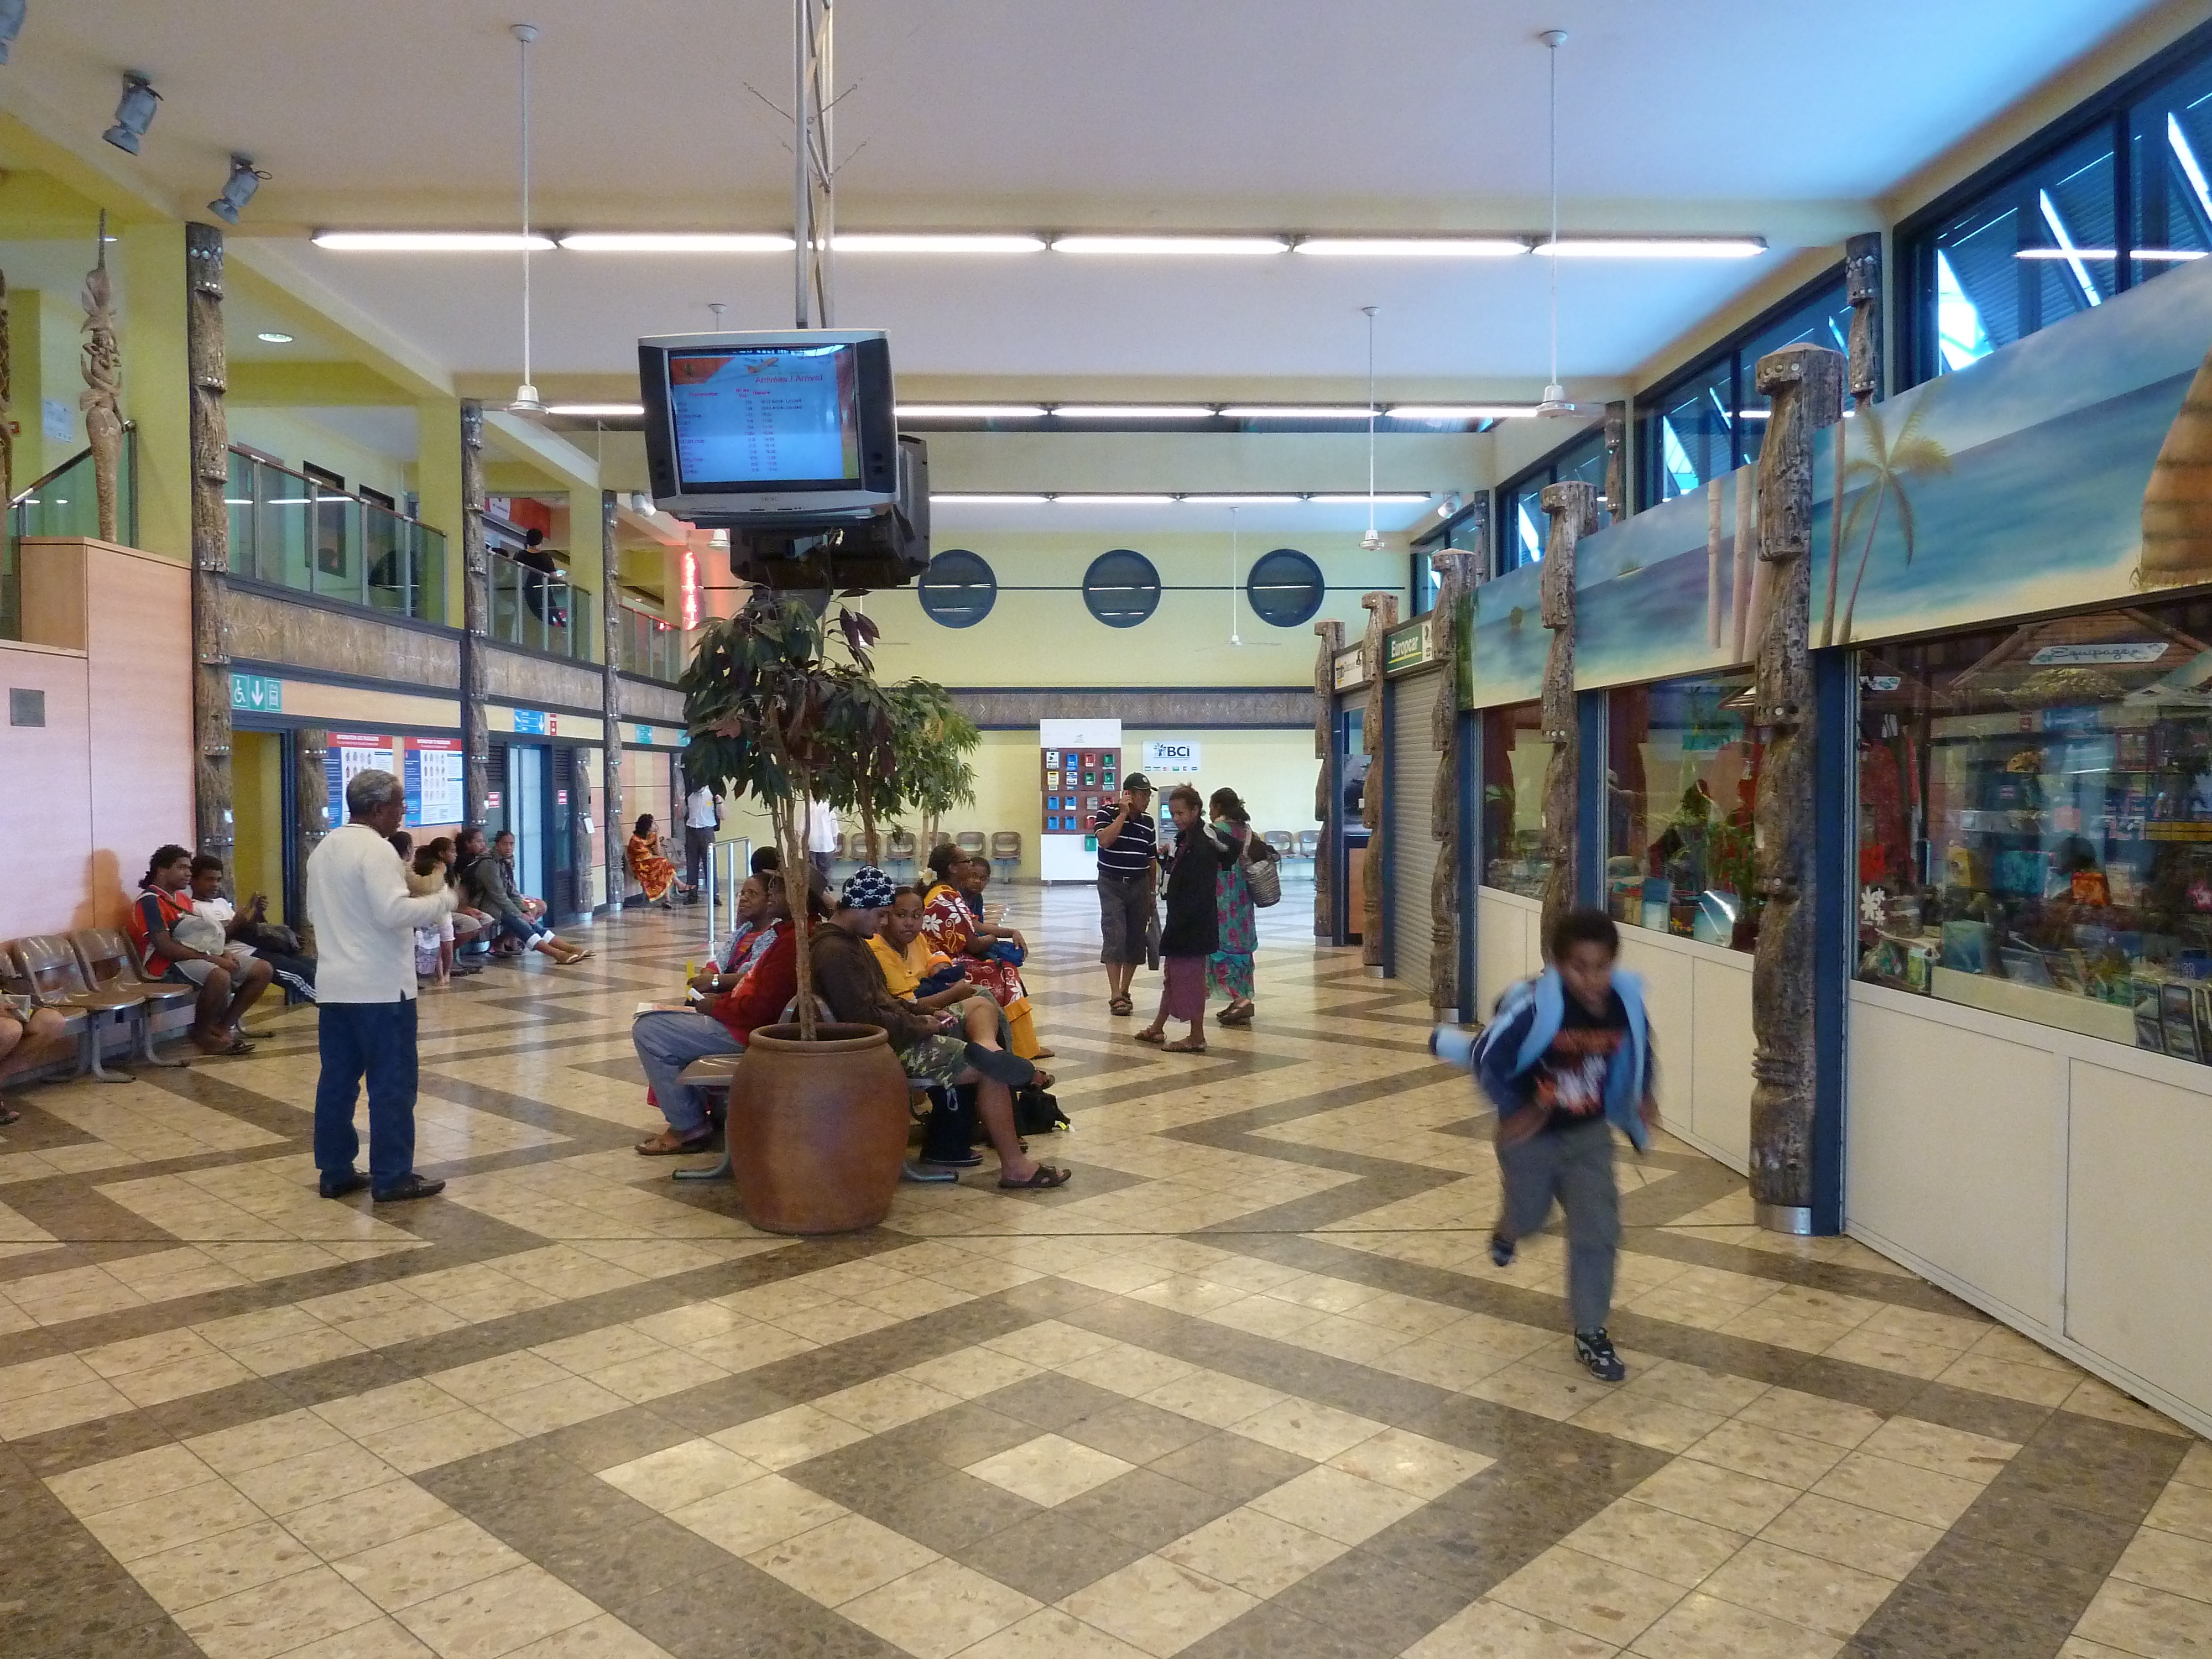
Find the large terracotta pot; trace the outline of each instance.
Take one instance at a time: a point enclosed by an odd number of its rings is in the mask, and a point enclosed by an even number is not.
[[[745,1220],[761,1230],[789,1234],[831,1234],[874,1225],[886,1217],[899,1182],[910,1125],[908,1079],[883,1030],[878,1027],[824,1023],[813,1042],[801,1042],[797,1025],[770,1026],[753,1031],[732,1085],[726,1136],[735,1182]]]

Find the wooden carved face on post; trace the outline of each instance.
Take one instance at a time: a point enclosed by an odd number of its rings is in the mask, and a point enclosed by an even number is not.
[[[80,299],[87,316],[82,330],[91,337],[82,349],[82,369],[87,389],[80,396],[94,465],[100,538],[112,543],[118,538],[117,501],[123,427],[119,411],[120,362],[115,331],[112,280],[106,264],[106,215],[100,216],[96,262],[86,280]]]

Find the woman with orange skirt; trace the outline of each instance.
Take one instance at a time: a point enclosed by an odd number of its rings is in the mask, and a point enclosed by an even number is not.
[[[961,963],[969,981],[983,988],[1001,1008],[1008,1026],[1008,1046],[1013,1054],[1030,1060],[1053,1057],[1038,1042],[1031,1006],[1015,963],[992,953],[994,945],[1008,943],[1018,951],[1025,951],[1025,942],[1017,930],[988,928],[981,921],[980,900],[973,900],[988,878],[988,863],[978,876],[969,855],[950,842],[933,848],[927,860],[933,877],[927,887],[922,931],[933,947]]]

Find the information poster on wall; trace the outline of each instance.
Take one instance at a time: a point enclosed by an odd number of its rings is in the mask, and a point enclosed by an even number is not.
[[[407,822],[411,825],[457,823],[463,820],[465,806],[463,755],[459,740],[419,738],[407,741],[404,776],[408,796]]]
[[[1097,873],[1096,841],[1089,831],[1097,808],[1119,791],[1121,772],[1121,723],[1118,720],[1053,720],[1040,722],[1040,777],[1042,802],[1039,868],[1043,880],[1095,880]]]

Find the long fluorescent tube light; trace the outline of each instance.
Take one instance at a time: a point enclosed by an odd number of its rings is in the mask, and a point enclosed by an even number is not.
[[[1302,504],[1306,498],[1294,494],[1275,495],[1191,494],[1182,497],[1184,505],[1205,507],[1235,507]]]
[[[1045,504],[1049,498],[1041,494],[1005,493],[933,493],[931,499],[933,505]]]
[[[2025,260],[2112,262],[2118,258],[2117,250],[2108,248],[2077,248],[2050,247],[2016,250],[2014,258]],[[2135,259],[2155,262],[2178,262],[2194,260],[2206,256],[2202,250],[2135,249],[2130,256]]]
[[[1389,419],[1415,422],[1458,422],[1534,417],[1540,412],[1534,404],[1487,404],[1436,405],[1402,404],[1389,406],[1383,412]]]
[[[1042,418],[1047,412],[1042,405],[1030,404],[896,404],[894,414],[901,419],[1021,419]]]
[[[550,415],[578,418],[640,418],[645,413],[643,404],[617,403],[567,403],[550,404],[546,412]]]
[[[1218,412],[1224,419],[1267,420],[1272,419],[1308,421],[1343,419],[1364,421],[1371,415],[1379,416],[1382,412],[1380,409],[1351,405],[1310,406],[1233,405],[1222,408]]]
[[[1474,258],[1526,256],[1531,250],[1528,240],[1516,237],[1306,237],[1296,242],[1293,251],[1301,254],[1327,257]]]
[[[769,253],[791,251],[796,245],[790,235],[775,233],[607,232],[581,232],[564,234],[559,238],[559,247],[569,252],[633,253]]]
[[[1686,259],[1752,258],[1766,252],[1765,240],[1757,238],[1591,237],[1537,242],[1530,251],[1538,256],[1560,258]]]
[[[1380,492],[1371,497],[1365,493],[1330,493],[1312,495],[1307,499],[1318,505],[1364,505],[1371,499],[1379,505],[1406,505],[1425,504],[1431,498],[1428,493]]]
[[[1287,252],[1290,244],[1280,236],[1234,236],[1075,234],[1055,236],[1049,246],[1057,253],[1156,256],[1262,256]]]
[[[1127,506],[1173,506],[1178,499],[1170,494],[1100,493],[1097,494],[1058,494],[1050,498],[1054,505],[1113,507]]]
[[[832,248],[838,252],[927,254],[997,254],[1042,252],[1047,249],[1045,239],[1033,234],[961,233],[839,233],[833,238]]]
[[[1203,420],[1214,418],[1215,411],[1211,405],[1060,404],[1049,410],[1056,418],[1080,420]]]
[[[534,233],[434,231],[345,231],[319,230],[311,236],[315,246],[332,251],[427,252],[496,252],[550,250],[555,245],[551,238]]]

